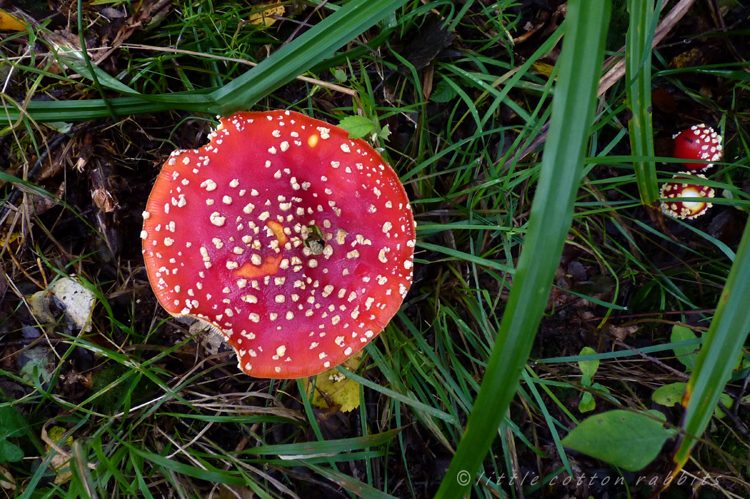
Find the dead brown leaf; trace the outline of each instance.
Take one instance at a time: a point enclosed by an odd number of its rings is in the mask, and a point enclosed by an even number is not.
[[[607,332],[613,337],[620,341],[624,341],[627,337],[627,336],[635,334],[639,329],[637,325],[623,326],[618,326],[610,324],[607,324],[605,328]]]

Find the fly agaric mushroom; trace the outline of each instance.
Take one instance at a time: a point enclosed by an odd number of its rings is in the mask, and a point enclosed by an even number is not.
[[[341,363],[361,349],[382,330],[398,310],[411,284],[415,238],[415,225],[408,199],[397,175],[365,140],[349,140],[347,131],[292,111],[244,112],[223,119],[207,145],[199,149],[175,151],[163,167],[148,200],[141,237],[148,276],[160,304],[173,315],[194,317],[206,321],[222,333],[237,354],[241,371],[256,377],[289,378],[312,376]]]
[[[723,138],[710,127],[700,124],[683,131],[673,137],[675,141],[675,146],[674,157],[687,160],[701,160],[713,162],[720,161],[723,154],[721,142]],[[685,162],[684,165],[689,171],[703,171],[713,166],[713,163],[699,163]]]
[[[668,182],[661,188],[660,197],[665,198],[714,198],[714,189],[708,186],[691,184],[679,180],[689,181],[689,179],[694,177],[707,178],[703,175],[697,175],[693,176],[686,172],[672,176],[679,182]],[[705,213],[708,209],[712,207],[712,203],[705,201],[666,201],[661,204],[663,212],[671,216],[682,219],[694,219]]]

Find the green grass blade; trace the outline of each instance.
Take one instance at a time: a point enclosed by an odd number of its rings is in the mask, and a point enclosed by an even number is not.
[[[93,82],[96,77],[101,87],[113,90],[129,95],[138,93],[108,74],[103,70],[96,66],[92,65],[89,68],[90,59],[88,62],[84,57],[84,51],[78,51],[69,47],[60,47],[56,55],[59,62],[73,71]]]
[[[86,46],[85,33],[83,28],[82,13],[82,0],[78,0],[77,5],[77,15],[79,38],[81,45],[81,54],[85,67],[99,92],[106,107],[113,121],[116,121],[117,117],[112,108],[100,82],[96,71],[88,55],[88,51]]]
[[[289,44],[278,50],[273,57],[263,61],[257,67],[211,94],[221,108],[211,110],[222,115],[253,104],[261,98],[323,60],[332,56],[333,52],[353,39],[361,33],[402,6],[406,0],[390,0],[374,2],[370,0],[356,0],[348,3],[334,14],[330,16]]]
[[[301,443],[282,444],[270,445],[262,445],[244,450],[242,454],[249,455],[301,456],[323,454],[342,453],[385,444],[397,435],[402,429],[395,429],[376,434],[361,437],[357,437],[334,440],[313,441]]]
[[[553,418],[545,404],[544,400],[539,393],[531,377],[526,371],[530,369],[528,369],[522,370],[521,374],[524,381],[528,387],[537,403],[547,424],[547,427],[550,432],[554,442],[555,447],[561,460],[562,464],[571,476],[574,475],[566,454],[564,450],[557,430],[554,425]]]
[[[70,102],[29,102],[26,111],[36,122],[89,120],[95,118],[110,116],[110,110],[119,116],[157,112],[175,109],[213,114],[228,114],[238,109],[248,107],[297,76],[332,56],[335,51],[375,24],[401,7],[407,0],[390,0],[375,2],[368,0],[353,0],[299,37],[277,51],[272,56],[230,83],[210,93],[182,92],[158,95],[144,95],[103,100],[99,99]],[[15,121],[19,118],[19,112],[15,107],[5,106],[4,112],[0,113],[0,125]]]
[[[600,75],[611,2],[599,0],[574,0],[569,2],[566,34],[558,63],[560,69],[553,100],[549,132],[523,250],[515,273],[513,285],[494,348],[485,373],[483,382],[467,424],[467,430],[437,494],[437,498],[456,498],[466,493],[485,455],[517,389],[519,376],[528,357],[550,290],[572,219],[577,190],[581,178],[585,152],[594,113],[598,79]]]
[[[686,410],[682,424],[685,434],[674,458],[679,470],[685,464],[696,441],[696,437],[700,436],[707,427],[723,389],[730,377],[738,359],[743,345],[750,331],[750,316],[747,312],[747,305],[750,301],[750,223],[747,223],[745,230],[710,327],[706,334],[683,399]]]
[[[217,469],[202,469],[194,466],[188,465],[174,459],[171,459],[161,455],[137,448],[127,442],[121,441],[120,443],[129,450],[132,454],[150,462],[154,465],[160,468],[203,480],[230,485],[244,486],[250,481],[234,472],[228,472]]]
[[[651,103],[651,46],[654,34],[652,27],[654,16],[654,0],[629,0],[630,23],[626,38],[626,76],[629,83],[627,90],[627,102],[632,114],[629,126],[631,149],[634,156],[654,157],[654,148]],[[644,205],[655,207],[658,203],[659,196],[655,163],[652,159],[633,161],[641,200]]]
[[[89,467],[87,452],[83,447],[80,441],[74,441],[71,447],[72,457],[70,464],[70,468],[73,474],[74,480],[79,482],[79,487],[85,491],[87,497],[91,499],[99,499],[95,491],[96,489]]]
[[[347,475],[337,471],[314,465],[314,464],[302,461],[303,464],[330,480],[349,492],[365,499],[395,499],[395,497],[384,492],[378,490]]]
[[[492,268],[513,274],[515,270],[505,265],[489,260],[466,253],[437,245],[423,242],[419,242],[418,246],[425,249],[442,253],[455,258],[491,268]]]
[[[358,383],[397,400],[414,408],[415,410],[422,411],[432,416],[450,423],[458,424],[454,417],[438,409],[426,405],[414,399],[384,387],[378,385],[352,372],[347,370],[341,366],[336,367],[338,372]]]

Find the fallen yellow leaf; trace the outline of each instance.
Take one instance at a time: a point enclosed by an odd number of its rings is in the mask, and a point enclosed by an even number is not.
[[[0,11],[0,30],[22,31],[26,31],[26,25],[16,17],[9,14],[5,12]]]
[[[532,66],[536,73],[541,74],[547,77],[551,76],[555,66],[546,63],[540,62],[536,62],[532,64]]]
[[[264,25],[267,27],[272,25],[276,22],[276,18],[273,16],[283,16],[285,12],[285,7],[277,2],[277,3],[261,5],[261,10],[254,13],[249,16],[248,21],[250,24],[259,25]]]
[[[56,473],[55,484],[60,484],[66,482],[72,475],[69,464],[70,458],[57,453],[53,456],[50,464],[52,468]],[[53,426],[48,433],[50,438],[53,442],[57,442],[66,432],[66,429],[58,426]],[[66,439],[63,446],[69,448],[73,441],[72,435]],[[45,447],[48,453],[51,449],[51,446],[47,445]]]
[[[20,233],[17,233],[13,232],[7,242],[5,237],[0,237],[0,247],[4,247],[7,244],[13,243],[15,241],[20,237]]]
[[[330,398],[334,405],[340,405],[340,412],[349,412],[359,407],[360,403],[359,393],[360,385],[342,375],[334,368],[319,374],[316,378],[316,390],[311,403],[317,407],[325,409],[329,407],[325,399],[324,394]],[[343,367],[351,371],[356,369],[362,361],[363,353],[360,351],[343,363]],[[306,378],[304,382],[308,396],[312,385],[310,381],[311,378]]]

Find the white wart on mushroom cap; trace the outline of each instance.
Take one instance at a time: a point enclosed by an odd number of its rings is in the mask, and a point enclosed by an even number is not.
[[[408,199],[396,174],[365,140],[349,140],[347,131],[291,111],[238,113],[221,121],[209,144],[199,149],[174,151],[158,176],[145,211],[142,236],[144,258],[153,289],[164,308],[172,314],[198,317],[217,327],[237,352],[240,369],[255,377],[294,378],[313,375],[339,364],[369,343],[395,315],[411,284],[416,229]]]

